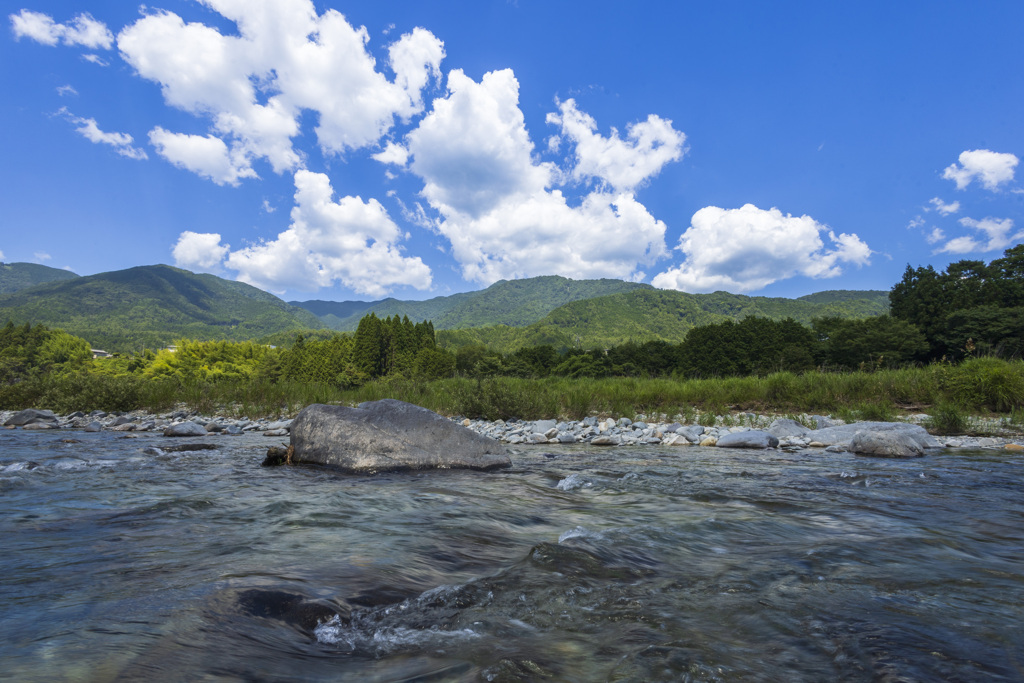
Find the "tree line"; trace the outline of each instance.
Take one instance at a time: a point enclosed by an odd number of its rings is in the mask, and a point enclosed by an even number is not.
[[[321,383],[343,388],[356,387],[376,379],[398,377],[429,380],[454,376],[539,378],[544,377],[674,377],[680,379],[764,375],[780,371],[799,373],[813,369],[856,370],[887,368],[983,355],[1018,358],[1024,353],[1024,245],[1018,245],[988,264],[981,261],[958,261],[939,273],[931,266],[908,269],[890,293],[891,314],[861,319],[817,318],[809,326],[796,321],[753,317],[692,327],[681,342],[650,341],[590,349],[559,348],[552,344],[538,344],[502,354],[481,344],[467,344],[452,350],[438,346],[432,322],[412,323],[407,316],[380,318],[372,313],[362,318],[354,334],[298,335],[289,347],[275,347],[252,342],[179,340],[176,348],[92,361],[89,345],[80,338],[39,325],[7,323],[0,331],[0,384],[10,384],[49,373],[81,372],[211,382],[248,379]]]

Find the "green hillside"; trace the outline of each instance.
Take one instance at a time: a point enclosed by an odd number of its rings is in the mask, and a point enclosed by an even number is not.
[[[124,351],[166,346],[178,338],[248,340],[287,330],[318,328],[323,326],[315,316],[255,287],[205,274],[197,274],[164,265],[131,268],[42,285],[0,296],[0,321],[42,323],[84,338],[93,346],[112,351]]]
[[[70,280],[79,277],[75,273],[39,264],[20,262],[16,263],[0,263],[0,294],[8,294],[38,285],[52,282]]]
[[[412,321],[431,320],[436,329],[456,329],[495,325],[525,326],[537,321],[558,307],[570,302],[634,290],[652,290],[652,286],[612,279],[574,280],[558,276],[543,276],[509,281],[500,281],[481,291],[455,294],[422,301],[404,301],[390,298],[361,307],[355,306],[365,302],[328,302],[314,301],[293,303],[319,316],[324,324],[334,329],[345,331],[355,331],[360,318],[372,312],[382,318],[393,316],[408,316]]]
[[[528,345],[551,344],[558,348],[579,346],[583,348],[610,347],[629,341],[640,342],[652,340],[681,341],[692,327],[755,316],[779,320],[789,317],[807,325],[816,317],[862,318],[886,313],[888,309],[888,292],[863,292],[860,298],[851,295],[842,300],[824,297],[822,302],[794,299],[743,296],[720,292],[708,294],[691,294],[667,290],[642,289],[634,291],[577,301],[559,307],[537,322],[524,327],[498,326],[442,331],[438,333],[438,343],[451,348],[476,342],[507,353]]]

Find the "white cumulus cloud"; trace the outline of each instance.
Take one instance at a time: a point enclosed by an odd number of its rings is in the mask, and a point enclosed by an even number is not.
[[[925,236],[926,241],[930,244],[935,244],[945,239],[945,234],[943,230],[937,227],[933,227],[931,231]]]
[[[76,126],[76,131],[84,137],[94,143],[107,145],[113,148],[119,155],[138,160],[144,160],[149,157],[144,150],[134,146],[134,139],[129,133],[107,132],[100,129],[97,121],[93,118],[77,117],[65,108],[61,108],[58,113]]]
[[[928,201],[941,215],[945,216],[956,213],[960,210],[960,201],[955,201],[948,204],[944,202],[938,197],[935,197]]]
[[[987,189],[994,191],[1001,185],[1013,181],[1015,169],[1019,162],[1018,156],[1008,153],[999,153],[988,150],[968,150],[959,155],[959,165],[955,163],[946,168],[943,174],[943,178],[955,181],[957,188],[962,190],[969,186],[972,181],[977,180]]]
[[[46,45],[55,46],[61,42],[68,46],[79,45],[94,49],[111,49],[115,37],[104,23],[96,20],[88,13],[77,14],[69,24],[56,23],[49,15],[24,9],[20,13],[9,15],[15,37],[19,39],[25,37]]]
[[[684,152],[685,134],[673,129],[672,122],[653,115],[648,116],[647,120],[629,125],[625,141],[613,127],[610,137],[604,137],[597,133],[597,122],[589,115],[578,110],[573,98],[559,104],[559,113],[548,114],[547,121],[561,127],[562,134],[574,143],[576,162],[571,174],[578,179],[597,178],[605,182],[617,191],[630,191],[657,173],[668,163],[679,160]],[[549,140],[548,145],[557,147],[557,141]]]
[[[1013,232],[1014,223],[1012,219],[999,219],[989,217],[981,220],[977,220],[965,217],[960,220],[961,225],[978,230],[982,235],[981,240],[969,235],[955,237],[934,252],[941,253],[963,254],[974,252],[988,252],[1006,249],[1015,242],[1024,239],[1024,231]]]
[[[407,149],[400,145],[390,141],[381,152],[372,155],[372,158],[384,164],[392,164],[400,167],[404,167],[408,160],[409,154]]]
[[[553,164],[534,161],[532,144],[518,102],[519,85],[511,69],[486,73],[478,84],[458,69],[448,73],[447,96],[434,100],[433,109],[405,139],[412,158],[410,169],[424,181],[423,195],[430,206],[442,216],[434,228],[451,242],[453,256],[461,265],[464,278],[486,284],[505,279],[556,273],[570,277],[635,277],[638,265],[650,263],[665,255],[665,224],[655,219],[629,192],[595,191],[584,197],[578,206],[572,206],[560,190],[551,188],[560,175]]]
[[[382,296],[396,286],[407,285],[422,289],[430,288],[432,280],[430,269],[419,257],[405,257],[397,245],[403,235],[378,200],[347,196],[333,202],[333,190],[327,175],[302,170],[295,173],[295,206],[291,213],[291,225],[275,239],[231,252],[226,261],[228,267],[239,272],[238,280],[275,291],[290,289],[313,291],[338,282],[360,294],[375,297]]]
[[[150,141],[160,155],[176,166],[191,171],[220,185],[228,185],[237,186],[241,178],[257,178],[257,174],[249,165],[245,155],[236,150],[230,150],[224,141],[213,135],[205,136],[173,133],[157,126],[149,134]]]
[[[123,57],[143,77],[159,84],[167,104],[211,120],[215,135],[230,143],[233,156],[244,156],[249,161],[264,157],[278,174],[303,166],[302,156],[294,150],[291,139],[299,134],[299,118],[305,110],[315,114],[317,142],[328,154],[377,144],[398,118],[404,120],[422,111],[422,89],[440,74],[440,63],[444,56],[443,43],[426,30],[417,28],[389,46],[389,65],[396,75],[392,82],[381,73],[367,47],[369,37],[365,29],[351,26],[342,14],[330,9],[319,16],[311,0],[203,0],[204,4],[237,24],[239,35],[226,35],[203,23],[189,23],[167,10],[150,14],[120,32],[117,43]]]
[[[685,255],[685,262],[658,275],[651,281],[656,287],[694,292],[721,290],[740,292],[757,290],[777,281],[800,275],[815,278],[826,278],[841,275],[843,264],[864,265],[869,263],[871,250],[856,234],[836,233],[807,215],[796,217],[776,209],[763,210],[750,203],[738,209],[727,209],[711,206],[698,210],[692,218],[690,226],[681,237],[678,249]]]
[[[172,249],[172,253],[176,265],[181,268],[193,271],[220,273],[222,263],[229,251],[229,245],[221,245],[221,235],[217,233],[198,233],[190,231],[184,231],[180,235],[178,240]]]

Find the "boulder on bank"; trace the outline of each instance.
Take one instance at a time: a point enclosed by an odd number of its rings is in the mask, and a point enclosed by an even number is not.
[[[716,447],[726,448],[762,449],[777,448],[779,444],[779,439],[769,432],[758,430],[750,430],[748,431],[725,434],[717,440]]]
[[[772,422],[767,431],[772,435],[780,439],[794,437],[805,437],[811,430],[793,419],[787,418],[778,418]]]
[[[372,473],[386,471],[434,469],[464,469],[487,470],[511,466],[511,461],[503,445],[424,408],[393,399],[362,403],[357,408],[314,404],[303,409],[291,424],[290,442],[293,449],[292,462],[329,465],[351,473]]]
[[[16,413],[4,422],[4,426],[25,426],[30,424],[47,423],[57,424],[58,418],[52,411],[46,410],[26,409]]]
[[[820,443],[826,446],[838,445],[843,446],[852,451],[852,442],[855,436],[861,433],[882,433],[897,432],[906,435],[922,449],[941,448],[941,444],[922,427],[914,424],[895,422],[859,422],[806,432],[806,437],[812,441]]]

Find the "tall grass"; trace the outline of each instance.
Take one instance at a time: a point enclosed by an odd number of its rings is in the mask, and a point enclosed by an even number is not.
[[[343,389],[327,384],[255,380],[212,383],[87,375],[42,378],[0,387],[0,409],[47,408],[60,412],[100,409],[108,411],[146,410],[163,413],[183,403],[191,411],[253,417],[292,414],[310,403],[343,403],[351,405],[389,397],[421,405],[442,414],[493,419],[581,418],[591,414],[633,417],[636,413],[680,415],[691,421],[699,413],[717,415],[733,410],[783,413],[820,412],[891,419],[901,406],[916,410],[939,403],[960,406],[962,410],[1020,415],[1024,409],[1024,362],[984,358],[971,360],[957,366],[937,365],[922,368],[886,369],[870,372],[838,373],[816,371],[797,375],[786,372],[759,377],[687,380],[619,378],[589,379],[546,378],[542,379],[497,378],[482,380],[454,378],[425,382],[403,378],[374,381],[356,389]]]

